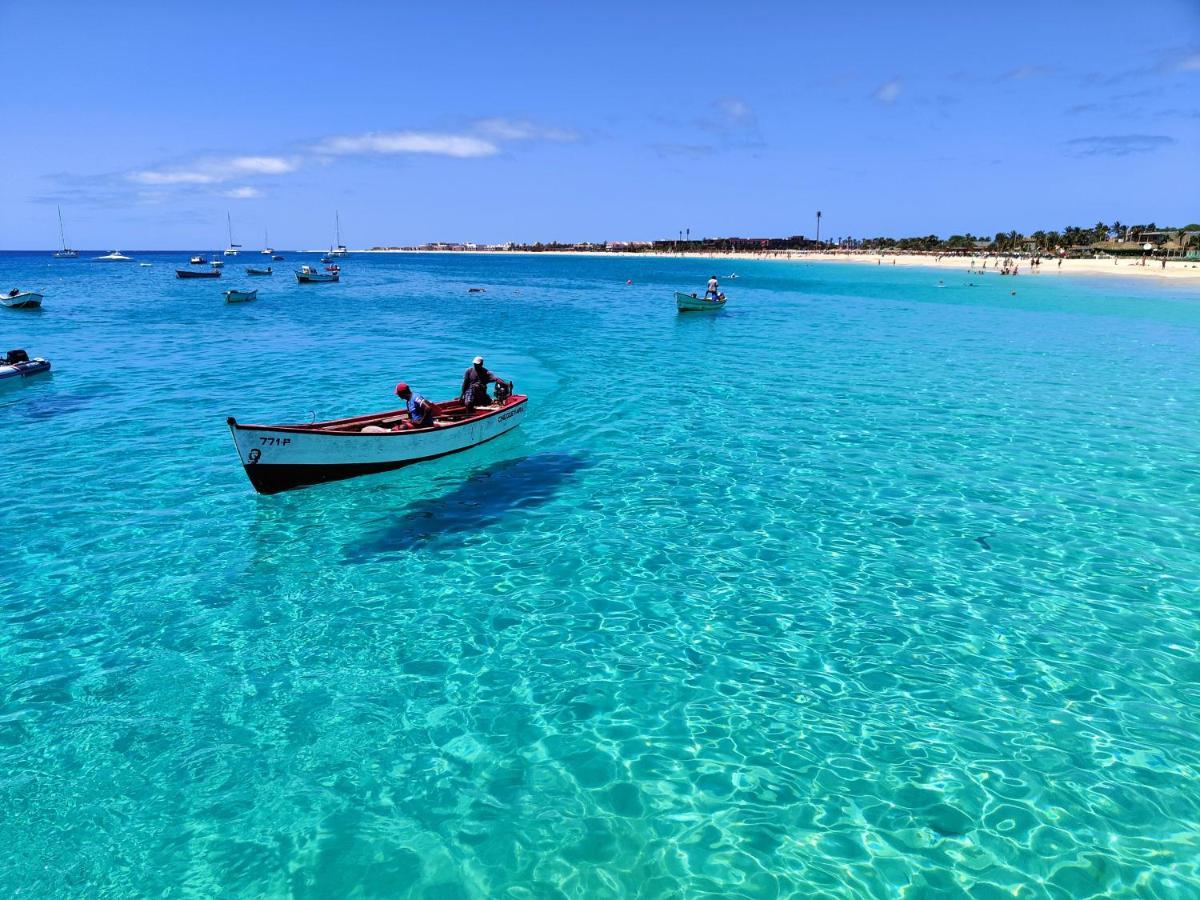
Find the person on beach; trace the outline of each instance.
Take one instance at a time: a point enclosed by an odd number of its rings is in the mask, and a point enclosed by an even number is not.
[[[409,419],[408,427],[415,428],[433,427],[434,423],[434,407],[425,397],[412,391],[407,383],[401,382],[396,385],[395,392],[398,397],[405,401]],[[405,426],[401,425],[392,430],[399,430]]]
[[[490,406],[492,401],[487,392],[488,385],[492,383],[505,384],[511,391],[512,383],[506,381],[488,370],[484,366],[484,360],[480,355],[474,358],[472,366],[465,371],[463,378],[461,396],[463,404],[469,409],[473,409],[478,406]]]
[[[719,299],[719,286],[717,277],[714,273],[708,280],[705,299],[715,300]]]

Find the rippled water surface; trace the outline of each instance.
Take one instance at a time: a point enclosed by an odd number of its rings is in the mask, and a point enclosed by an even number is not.
[[[349,258],[341,285],[296,286],[290,256],[251,305],[225,306],[219,290],[247,282],[232,260],[220,282],[175,280],[186,254],[134,254],[151,268],[0,253],[0,286],[46,287],[43,313],[0,310],[0,342],[52,358],[54,375],[0,391],[0,843],[0,894],[34,896],[455,897],[1200,896],[1200,291],[1122,282],[738,261],[725,312],[678,316],[671,292],[702,289],[713,263],[659,259],[420,256]],[[434,398],[449,398],[476,352],[532,398],[524,426],[481,449],[398,472],[259,498],[241,471],[223,420],[299,421],[391,408],[399,378]]]

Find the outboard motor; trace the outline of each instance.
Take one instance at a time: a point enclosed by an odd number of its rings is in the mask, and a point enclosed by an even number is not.
[[[14,365],[19,363],[28,362],[29,358],[27,352],[23,349],[14,349],[7,352],[3,363],[9,365]]]
[[[495,403],[503,405],[511,395],[512,390],[509,384],[504,382],[497,382],[494,389]]]

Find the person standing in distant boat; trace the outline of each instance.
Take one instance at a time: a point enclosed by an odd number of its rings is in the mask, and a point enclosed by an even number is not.
[[[465,371],[463,378],[461,396],[462,402],[469,410],[479,406],[489,406],[492,402],[487,391],[488,385],[492,383],[505,384],[511,391],[512,387],[511,382],[507,382],[484,367],[484,360],[480,355],[474,358],[472,366]]]
[[[419,428],[432,427],[434,423],[434,407],[425,397],[412,391],[407,383],[401,382],[396,385],[395,394],[405,401],[411,428]]]
[[[715,300],[719,300],[719,286],[717,277],[714,273],[708,280],[705,299]]]

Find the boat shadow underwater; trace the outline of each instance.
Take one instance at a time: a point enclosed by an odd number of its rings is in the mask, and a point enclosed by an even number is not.
[[[399,514],[387,518],[382,526],[345,549],[345,561],[351,563],[366,562],[381,556],[451,543],[466,535],[477,534],[500,525],[510,514],[544,505],[554,499],[577,473],[594,465],[586,454],[573,452],[546,452],[495,463],[475,473],[448,493],[416,501]]]

